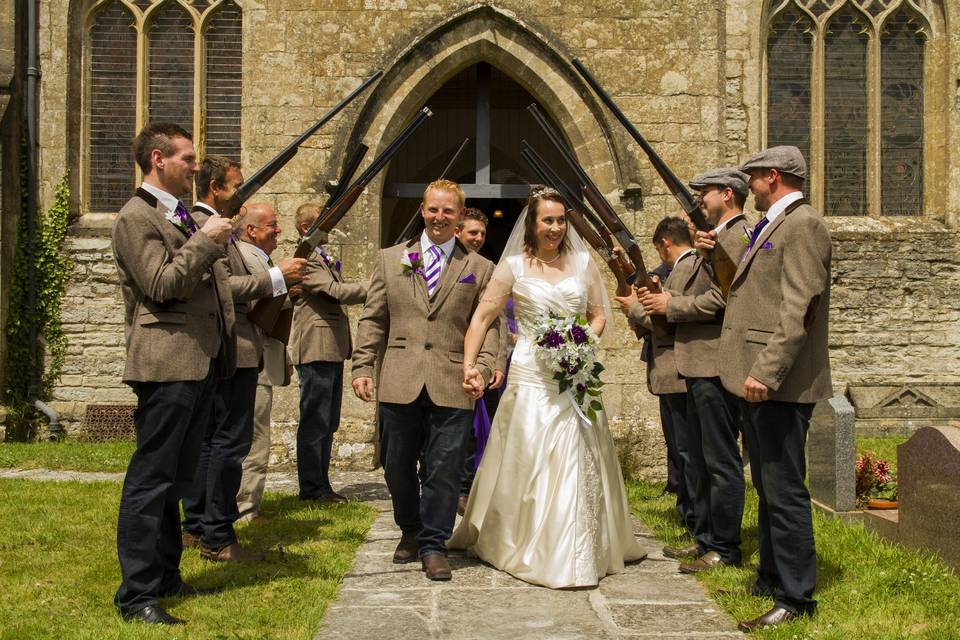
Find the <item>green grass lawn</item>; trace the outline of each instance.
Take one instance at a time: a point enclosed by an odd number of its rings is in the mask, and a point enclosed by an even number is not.
[[[905,549],[881,540],[858,525],[852,526],[813,511],[818,563],[817,615],[752,635],[765,640],[820,639],[860,640],[873,638],[887,640],[913,638],[944,640],[960,638],[960,579],[943,563],[931,555]],[[757,495],[749,481],[743,523],[743,547],[745,564],[743,568],[723,567],[698,576],[715,600],[737,620],[750,619],[766,611],[772,605],[769,599],[750,596],[747,591],[754,579],[758,559],[756,535]],[[668,545],[688,544],[689,540],[683,537],[674,508],[674,496],[652,499],[641,498],[660,494],[663,485],[633,483],[627,488],[634,513]],[[956,532],[943,532],[952,537]]]
[[[122,441],[97,443],[66,440],[62,442],[46,442],[24,443],[6,442],[0,443],[0,468],[75,470],[84,471],[124,472],[135,447],[134,441]]]
[[[2,480],[0,490],[0,638],[21,640],[39,638],[124,639],[128,638],[301,639],[311,639],[376,514],[372,507],[356,502],[340,505],[319,505],[301,502],[294,496],[267,494],[263,506],[270,520],[237,528],[242,544],[268,553],[267,561],[253,565],[224,565],[200,561],[196,550],[185,552],[182,567],[185,580],[199,587],[224,586],[224,591],[215,595],[162,601],[171,613],[188,621],[187,626],[161,629],[121,621],[111,602],[119,581],[115,539],[120,483],[39,482],[27,480]]]

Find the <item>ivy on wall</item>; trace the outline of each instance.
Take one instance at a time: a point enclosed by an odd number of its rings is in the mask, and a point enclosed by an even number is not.
[[[37,219],[34,253],[36,293],[35,308],[31,310],[28,299],[29,252],[27,227],[28,215],[25,198],[21,207],[9,294],[9,308],[5,330],[4,378],[3,401],[7,407],[6,440],[29,441],[36,438],[40,420],[32,405],[34,399],[49,400],[64,363],[68,342],[61,325],[61,303],[72,268],[72,260],[62,249],[67,229],[69,214],[69,197],[68,174],[56,185],[52,206]],[[36,341],[31,340],[32,332],[38,337]]]

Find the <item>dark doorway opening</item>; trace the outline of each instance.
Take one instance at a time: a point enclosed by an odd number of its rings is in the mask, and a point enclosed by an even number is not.
[[[445,177],[458,182],[467,194],[467,206],[481,209],[489,218],[487,240],[481,254],[494,261],[498,260],[526,199],[530,184],[536,182],[533,173],[520,156],[521,140],[529,142],[565,180],[573,183],[575,179],[556,154],[526,109],[535,100],[531,94],[504,72],[483,61],[461,71],[423,102],[435,114],[407,142],[388,167],[383,194],[381,226],[381,245],[393,245],[412,216],[419,216],[418,208],[425,185],[439,177],[464,139],[469,137],[470,141]],[[551,124],[562,134],[560,127],[551,119]]]

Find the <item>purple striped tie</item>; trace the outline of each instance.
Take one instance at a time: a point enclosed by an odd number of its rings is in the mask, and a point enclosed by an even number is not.
[[[428,296],[432,297],[439,284],[441,269],[440,249],[435,244],[428,249],[428,253],[433,257],[430,265],[426,271],[425,279],[427,287]]]

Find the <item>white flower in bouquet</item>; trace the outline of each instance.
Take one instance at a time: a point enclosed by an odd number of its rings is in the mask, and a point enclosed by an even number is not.
[[[596,422],[596,412],[603,409],[599,399],[602,382],[599,377],[604,368],[596,359],[600,341],[589,324],[581,315],[563,316],[552,314],[541,319],[536,325],[535,358],[554,374],[554,379],[558,381],[560,393],[569,392],[581,410],[591,422]]]

